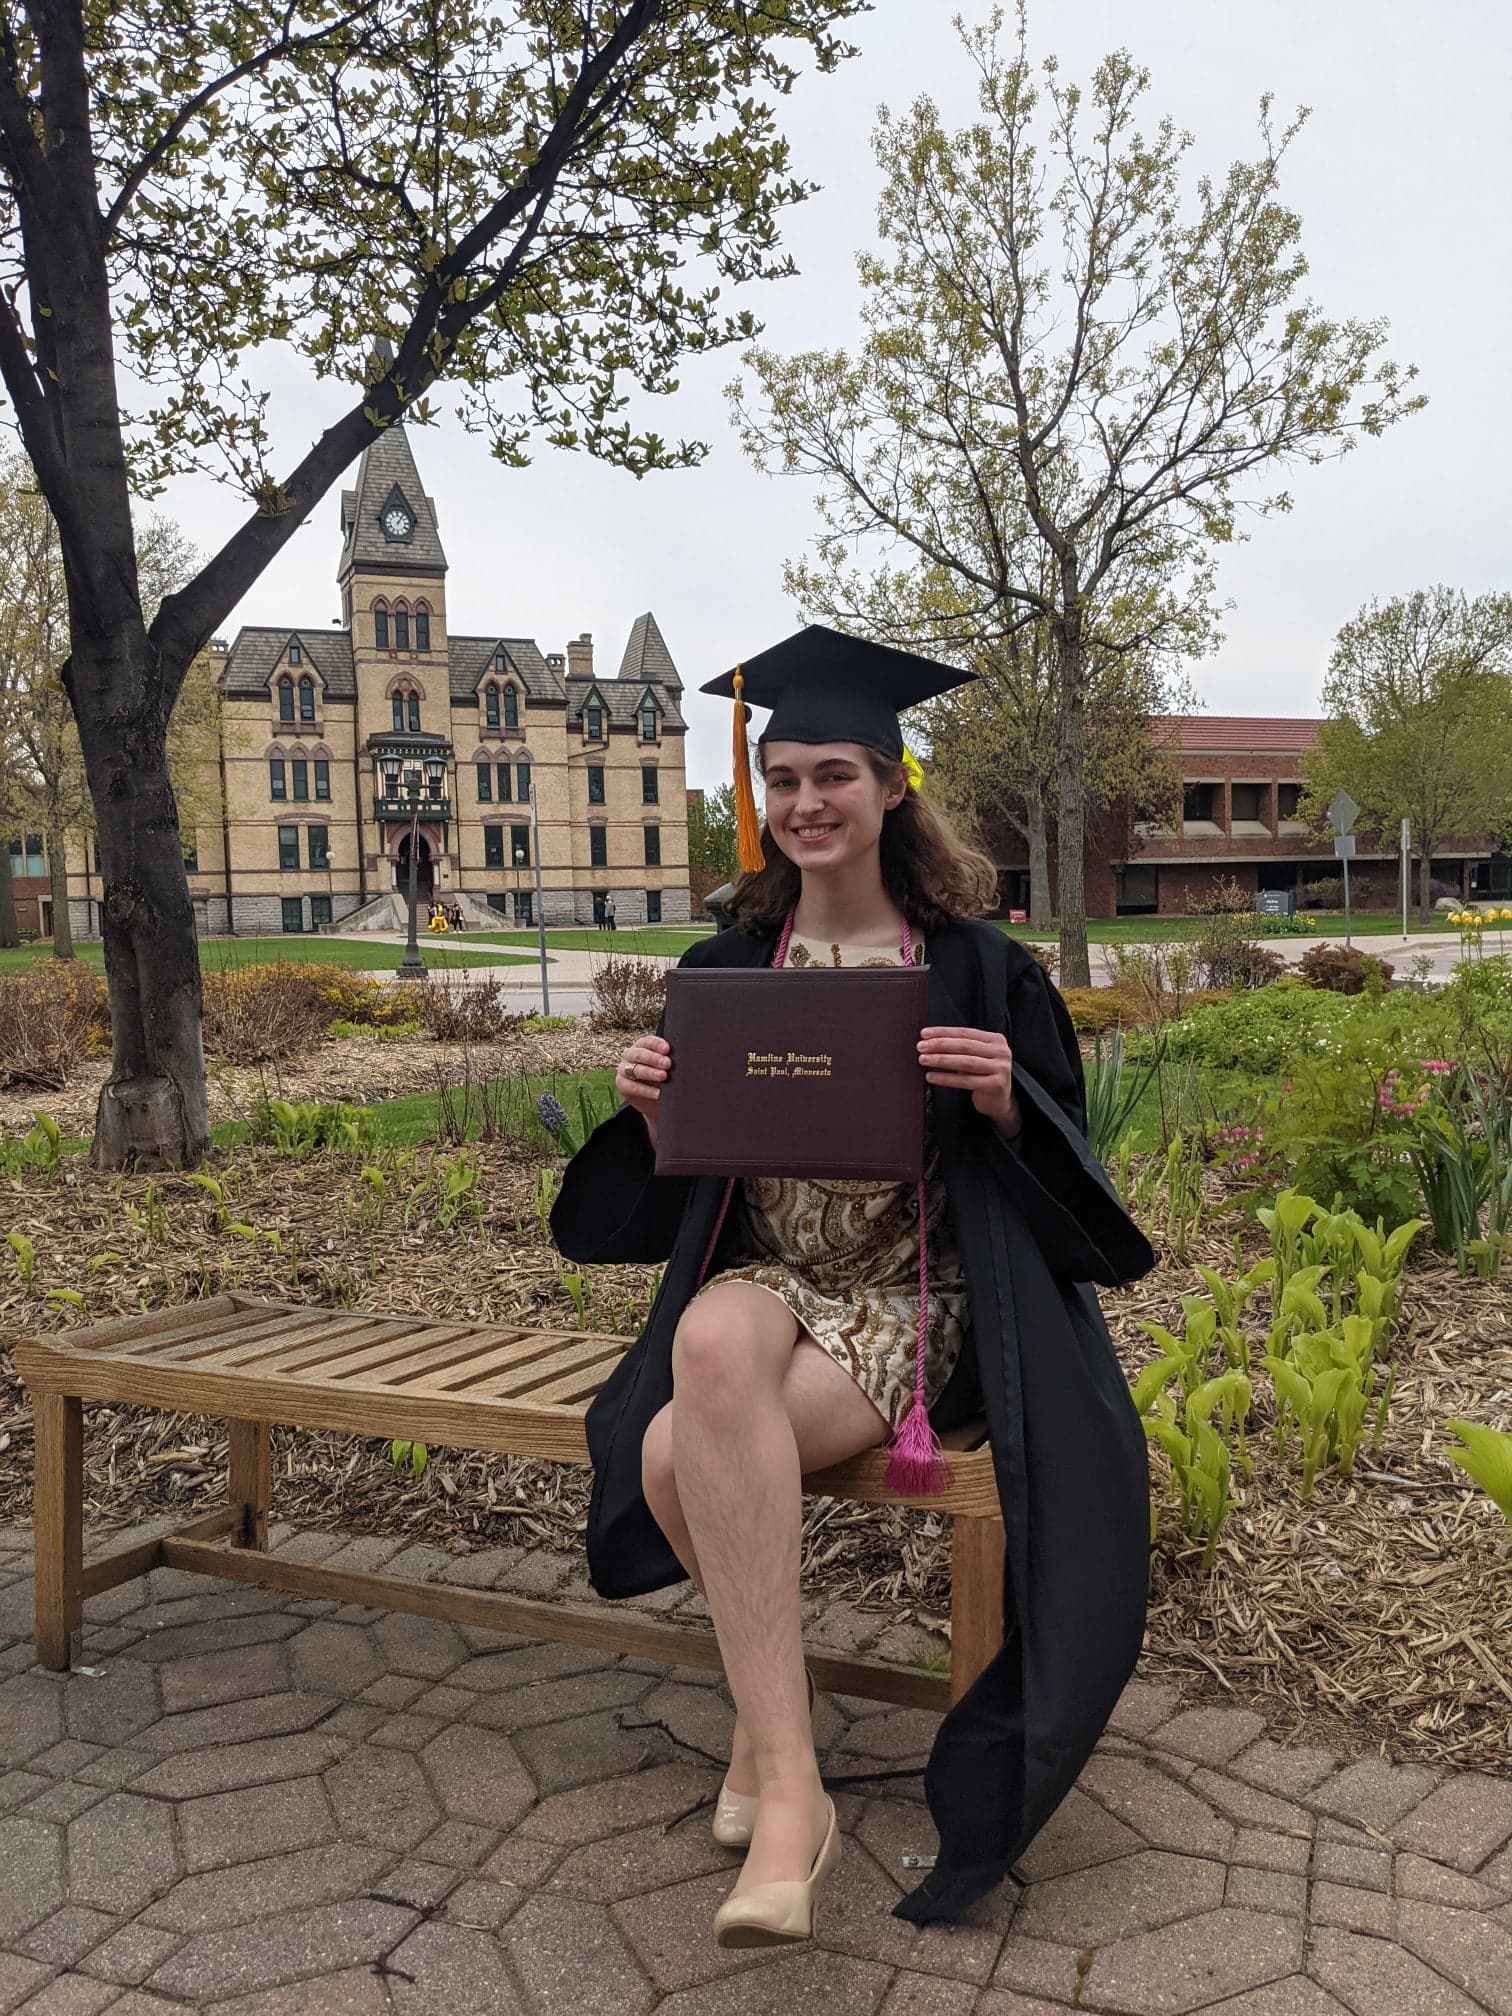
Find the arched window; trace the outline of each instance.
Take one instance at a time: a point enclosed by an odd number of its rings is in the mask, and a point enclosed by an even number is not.
[[[402,693],[396,691],[392,697],[392,722],[393,732],[402,733],[405,725],[404,710],[404,697]]]
[[[503,689],[504,725],[509,730],[518,730],[519,723],[518,692],[513,686],[507,686]]]
[[[293,680],[286,676],[278,680],[278,711],[280,721],[294,722],[295,716]]]
[[[407,604],[401,602],[395,605],[393,612],[393,631],[395,648],[406,652],[410,647],[409,612]]]
[[[426,652],[430,651],[430,613],[426,604],[418,603],[414,612],[414,642],[417,651]]]
[[[409,732],[417,734],[420,730],[420,703],[418,693],[412,690],[408,693],[407,707]]]
[[[306,722],[312,722],[316,719],[314,684],[309,675],[303,675],[298,682],[299,694],[299,719]]]
[[[496,683],[490,682],[485,689],[485,717],[487,727],[497,729],[500,725],[500,689]]]
[[[375,649],[388,650],[390,641],[389,624],[389,612],[386,604],[376,603],[373,610]]]

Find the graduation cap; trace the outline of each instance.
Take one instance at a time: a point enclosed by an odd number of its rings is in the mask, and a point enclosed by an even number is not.
[[[739,863],[743,871],[753,872],[764,864],[745,737],[748,703],[772,710],[762,740],[857,743],[900,761],[905,754],[899,711],[967,683],[975,674],[893,647],[814,623],[701,687],[701,691],[735,700],[733,743]]]

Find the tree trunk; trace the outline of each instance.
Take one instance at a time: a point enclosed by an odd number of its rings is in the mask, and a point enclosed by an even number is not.
[[[112,1066],[98,1103],[92,1159],[95,1167],[193,1167],[211,1145],[201,1026],[201,982],[195,931],[166,752],[166,715],[154,698],[161,682],[140,673],[80,665],[77,648],[70,676],[78,681],[148,696],[133,710],[90,709],[79,725],[98,828],[103,886],[101,922],[112,1029]],[[137,623],[128,654],[150,657],[153,650]]]
[[[1430,923],[1432,917],[1431,872],[1431,842],[1425,837],[1421,843],[1422,847],[1419,869],[1419,921],[1424,925]]]
[[[0,949],[15,949],[20,943],[14,898],[13,877],[8,840],[0,833]]]
[[[48,831],[46,841],[48,853],[53,920],[52,941],[53,958],[61,960],[72,960],[75,956],[68,902],[68,883],[66,861],[66,835],[55,826]]]
[[[1052,928],[1054,914],[1050,884],[1047,819],[1044,797],[1036,787],[1026,797],[1026,819],[1029,862],[1029,922],[1031,929],[1044,932]]]
[[[1057,815],[1057,909],[1060,938],[1059,985],[1085,987],[1091,984],[1085,905],[1084,860],[1086,822],[1085,763],[1085,705],[1080,627],[1068,627],[1056,641],[1061,659],[1058,722]]]

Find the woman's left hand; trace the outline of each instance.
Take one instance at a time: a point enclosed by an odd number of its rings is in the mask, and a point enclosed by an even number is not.
[[[929,1084],[970,1092],[974,1107],[1009,1137],[1017,1135],[1023,1122],[1013,1085],[1013,1057],[1004,1034],[970,1027],[943,1026],[923,1028],[918,1039],[918,1057]]]

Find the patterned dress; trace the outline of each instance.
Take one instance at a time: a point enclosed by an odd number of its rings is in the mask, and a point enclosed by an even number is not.
[[[912,1401],[918,1304],[919,1238],[917,1194],[913,1184],[844,1180],[747,1178],[742,1183],[739,1260],[705,1284],[744,1280],[778,1295],[812,1339],[854,1378],[893,1428],[901,1421]],[[926,1141],[925,1198],[930,1302],[925,1367],[926,1401],[933,1405],[955,1368],[968,1319],[966,1289],[948,1218],[937,1147]],[[898,952],[843,944],[820,945],[793,936],[786,963],[794,968],[901,965]],[[915,943],[915,963],[922,963],[923,946]]]

